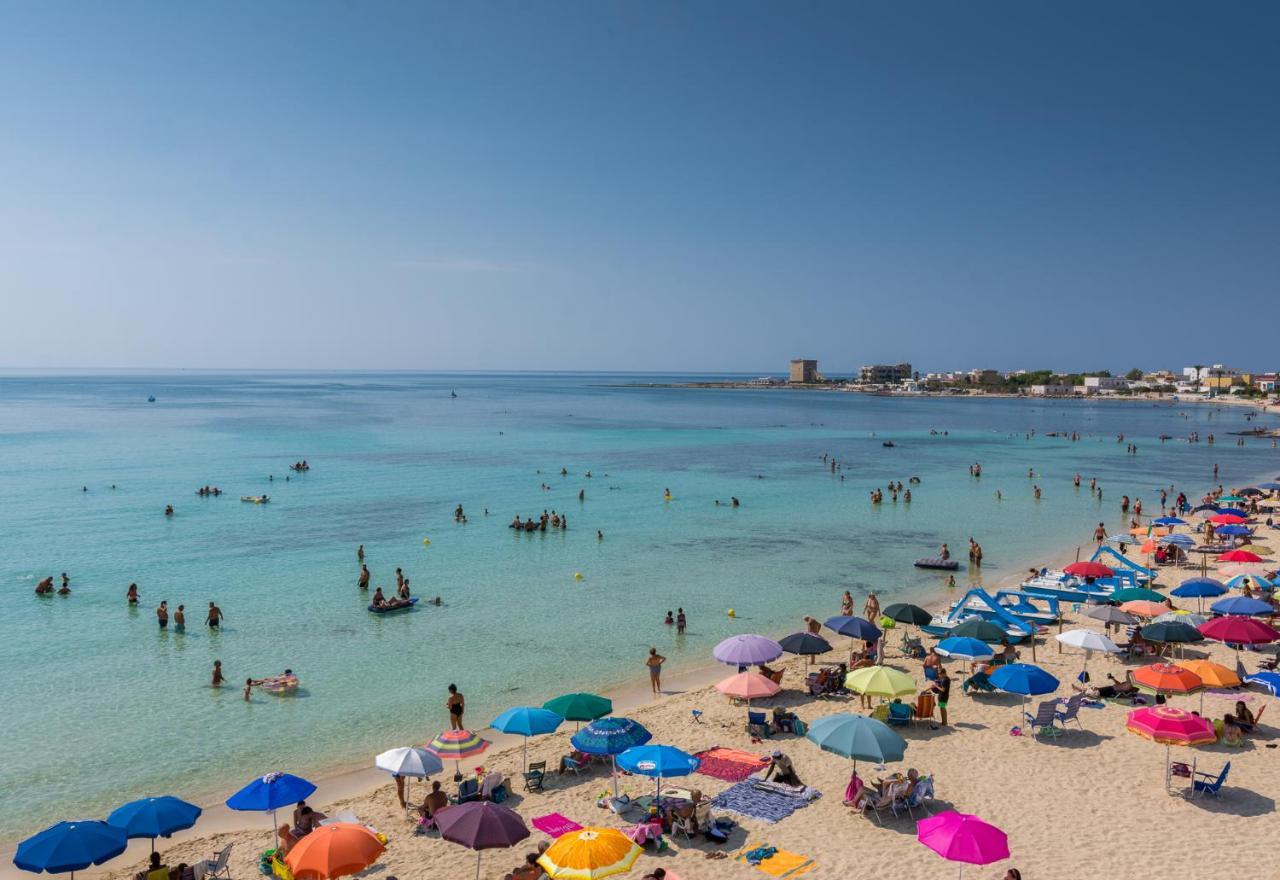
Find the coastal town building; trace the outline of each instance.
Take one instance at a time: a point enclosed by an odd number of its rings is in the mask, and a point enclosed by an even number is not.
[[[1037,396],[1053,397],[1064,396],[1072,396],[1075,392],[1075,386],[1064,383],[1053,383],[1047,384],[1030,385],[1030,395]]]
[[[1278,377],[1276,373],[1267,373],[1254,376],[1254,387],[1263,392],[1272,393],[1277,391],[1277,385]]]
[[[1089,396],[1107,393],[1114,393],[1128,388],[1128,381],[1120,377],[1099,376],[1084,376],[1082,385],[1078,388],[1079,392]]]
[[[894,384],[913,378],[911,364],[906,362],[893,365],[878,364],[862,366],[859,371],[859,382],[863,384]]]
[[[818,371],[818,361],[814,359],[791,359],[789,367],[789,383],[804,384],[820,381],[821,377]]]

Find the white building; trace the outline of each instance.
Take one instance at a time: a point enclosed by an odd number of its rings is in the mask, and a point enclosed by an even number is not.
[[[1085,376],[1083,380],[1082,391],[1085,395],[1094,395],[1104,393],[1112,393],[1129,388],[1127,380],[1117,377]]]
[[[1030,386],[1030,393],[1034,396],[1073,396],[1075,388],[1072,385],[1063,383],[1035,385]]]

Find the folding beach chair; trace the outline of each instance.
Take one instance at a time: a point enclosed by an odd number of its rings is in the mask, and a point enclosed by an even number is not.
[[[1061,734],[1055,727],[1058,701],[1054,699],[1039,703],[1035,716],[1024,711],[1024,716],[1033,731],[1033,737],[1037,739],[1041,736],[1050,737],[1055,737]]]
[[[546,761],[532,762],[523,774],[524,780],[524,789],[528,792],[536,791],[542,792],[546,776]]]
[[[889,725],[894,726],[907,726],[911,721],[914,713],[912,707],[906,704],[898,702],[888,703],[888,714],[886,720]]]
[[[229,844],[216,853],[213,858],[204,861],[204,875],[207,877],[220,878],[220,880],[231,880],[229,868],[229,856],[234,844]]]
[[[906,790],[908,783],[904,780],[891,783],[883,798],[876,799],[868,797],[863,802],[863,814],[870,810],[874,815],[878,824],[883,824],[881,817],[883,811],[888,810],[891,816],[896,816],[893,810],[894,803],[902,798]]]
[[[1205,781],[1197,779],[1193,780],[1192,797],[1198,794],[1207,793],[1220,798],[1220,792],[1231,767],[1231,762],[1227,762],[1216,777],[1211,774],[1196,772],[1195,776],[1204,777]]]
[[[920,809],[927,815],[931,815],[926,806],[927,802],[935,799],[932,777],[925,776],[918,778],[914,791],[908,796],[895,799],[891,807],[896,816],[900,810],[905,809],[913,820],[914,818],[914,809]]]
[[[1067,721],[1075,721],[1082,730],[1082,724],[1078,717],[1079,711],[1084,698],[1082,694],[1077,694],[1070,697],[1066,702],[1065,708],[1056,714],[1056,720],[1065,730]]]

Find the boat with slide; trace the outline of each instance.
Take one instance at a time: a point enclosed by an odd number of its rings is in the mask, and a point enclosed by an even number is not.
[[[975,588],[962,599],[951,606],[953,610],[962,605],[967,610],[987,619],[995,617],[993,612],[998,609],[1016,618],[1038,626],[1045,626],[1058,622],[1060,615],[1059,601],[1055,598],[1035,596],[1020,591],[1008,590],[997,591],[994,596]]]
[[[1037,632],[1039,623],[1021,619],[997,602],[995,598],[981,589],[975,588],[970,590],[944,614],[937,615],[920,629],[927,634],[945,638],[955,626],[972,617],[980,617],[1004,629],[1008,640],[1012,644],[1020,642]]]

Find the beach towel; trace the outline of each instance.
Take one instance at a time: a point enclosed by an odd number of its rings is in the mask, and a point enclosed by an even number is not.
[[[768,767],[768,759],[745,751],[718,747],[695,754],[700,761],[698,773],[729,782],[739,782]]]
[[[559,813],[554,813],[533,818],[530,823],[538,830],[554,838],[558,838],[564,834],[582,829],[582,826]]]
[[[789,793],[772,788],[762,789],[757,781],[743,781],[734,785],[715,796],[711,801],[712,806],[724,811],[773,823],[785,818],[821,795],[814,789],[803,789],[796,793]]]
[[[795,853],[779,849],[763,842],[756,842],[747,846],[735,857],[735,861],[746,862],[769,876],[777,878],[790,878],[804,874],[816,867],[816,863],[811,859]]]

